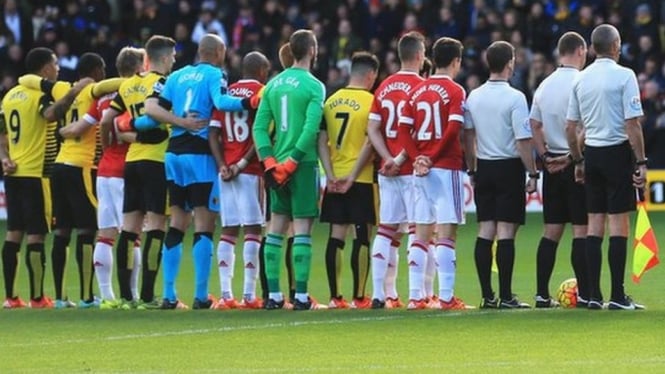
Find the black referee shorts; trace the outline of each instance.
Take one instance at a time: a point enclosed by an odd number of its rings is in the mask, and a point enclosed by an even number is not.
[[[55,163],[53,167],[50,179],[53,209],[53,228],[72,229],[72,228],[93,230],[97,230],[97,216],[96,211],[97,207],[96,190],[96,169],[91,169],[68,165],[60,163]]]
[[[29,235],[45,235],[49,230],[51,222],[51,204],[50,187],[48,179],[36,177],[20,177],[6,176],[4,181],[5,185],[5,195],[7,211],[7,231],[21,231],[25,232]]]
[[[474,199],[476,205],[477,217],[477,222],[490,221],[498,221],[521,224],[525,222],[526,195],[525,190],[525,169],[521,160],[517,159],[491,160],[478,160],[475,178]]]
[[[614,214],[623,213],[635,210],[636,206],[635,188],[633,187],[632,176],[634,172],[634,156],[628,141],[618,145],[602,147],[585,146],[585,187],[587,203],[587,209],[589,213],[601,213]]]
[[[167,185],[164,163],[155,161],[142,160],[140,161],[133,161],[125,163],[124,177],[125,181],[124,186],[123,213],[127,213],[135,211],[150,212],[163,215],[166,213]]]
[[[570,164],[566,169],[558,173],[551,174],[543,169],[543,216],[545,224],[560,224],[571,223],[574,225],[587,225],[586,194],[584,185],[575,182],[574,173],[574,165]]]
[[[355,182],[346,193],[330,193],[326,188],[322,202],[320,221],[333,224],[376,224],[377,211],[377,205],[375,189],[375,185],[371,183],[363,183]]]

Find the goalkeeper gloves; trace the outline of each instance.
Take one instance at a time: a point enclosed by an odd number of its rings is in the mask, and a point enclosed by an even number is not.
[[[127,111],[121,115],[114,118],[114,125],[118,132],[131,132],[136,131],[134,124],[134,120]]]
[[[297,168],[298,164],[293,158],[289,158],[284,162],[278,164],[274,158],[275,157],[268,157],[263,161],[265,173],[266,184],[273,189],[278,189],[284,186],[288,181]]]
[[[256,110],[258,107],[260,103],[261,97],[258,93],[248,98],[244,98],[242,101],[242,105],[244,109],[249,110]]]

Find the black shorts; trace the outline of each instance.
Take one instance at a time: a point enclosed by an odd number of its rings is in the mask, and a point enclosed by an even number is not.
[[[44,235],[49,232],[51,220],[51,199],[48,179],[36,177],[17,177],[7,176],[5,179],[5,196],[7,211],[7,231],[20,231],[25,232],[29,235]]]
[[[82,229],[97,230],[97,217],[96,213],[97,203],[95,182],[96,184],[96,170],[58,163],[53,165],[50,179],[53,210],[53,225],[54,229]]]
[[[137,211],[146,212],[150,212],[163,215],[166,213],[166,205],[167,185],[164,166],[163,162],[144,160],[139,161],[133,161],[125,163],[124,178],[125,179],[124,186],[123,213],[127,213]]]
[[[478,222],[489,221],[498,221],[521,224],[525,223],[525,215],[526,201],[525,186],[526,174],[521,159],[493,160],[478,160],[475,178],[474,199],[476,205],[477,217]]]
[[[614,214],[623,213],[635,210],[636,206],[635,188],[633,187],[632,176],[635,169],[633,151],[627,141],[619,145],[603,147],[585,146],[585,185],[588,213],[603,213]]]
[[[574,225],[587,225],[587,219],[585,189],[584,185],[575,182],[574,173],[574,165],[571,164],[561,172],[553,174],[549,174],[545,169],[543,172],[543,213],[544,223],[549,224],[558,224],[571,223]]]
[[[213,183],[196,183],[185,186],[180,186],[172,181],[167,181],[169,201],[170,206],[177,206],[184,210],[189,211],[197,207],[208,207],[210,202],[210,196],[212,189]]]
[[[353,184],[345,194],[335,193],[329,193],[327,189],[324,193],[322,203],[320,221],[333,224],[376,224],[377,211],[377,205],[375,189],[375,185],[370,183],[359,183],[357,182]]]

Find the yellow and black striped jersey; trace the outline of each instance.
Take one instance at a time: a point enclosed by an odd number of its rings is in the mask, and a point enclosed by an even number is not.
[[[324,105],[322,130],[326,130],[328,134],[331,161],[334,173],[338,177],[343,177],[350,174],[359,156],[367,137],[367,127],[373,96],[370,92],[357,88],[344,88],[339,90],[327,99]],[[373,162],[368,162],[361,171],[356,181],[364,183],[372,183],[374,172]]]
[[[144,102],[149,97],[158,97],[165,82],[165,76],[155,72],[150,72],[144,75],[137,74],[123,82],[118,90],[118,94],[111,103],[111,107],[121,113],[128,110],[132,118],[136,118],[144,113]],[[163,162],[168,143],[168,139],[164,141],[158,144],[152,144],[132,143],[129,148],[126,158],[127,162],[143,160],[147,160]],[[165,124],[161,124],[160,127],[166,130],[167,128]]]

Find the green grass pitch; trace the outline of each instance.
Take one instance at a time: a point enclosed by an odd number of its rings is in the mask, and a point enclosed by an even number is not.
[[[665,351],[661,342],[665,329],[664,266],[657,267],[646,274],[638,286],[630,281],[630,254],[625,282],[628,293],[649,308],[645,311],[625,312],[574,310],[472,311],[460,312],[388,310],[371,311],[207,311],[0,310],[0,373],[85,372],[227,372],[238,373],[271,372],[338,372],[342,373],[371,372],[639,372],[662,372],[665,367]],[[529,214],[527,224],[518,232],[514,281],[514,290],[524,301],[531,302],[535,291],[535,253],[542,227],[540,214]],[[476,228],[474,215],[467,215],[469,224],[461,228],[458,240],[458,271],[456,293],[468,303],[477,305],[480,293],[473,262],[473,246]],[[324,303],[328,297],[323,259],[327,228],[318,224],[315,230],[311,294]],[[551,290],[565,279],[572,277],[568,232],[560,244]],[[191,304],[193,288],[192,263],[186,250],[178,286],[182,300]],[[74,256],[69,257],[67,288],[73,300],[78,294]],[[651,213],[651,219],[662,247],[665,237],[660,230],[665,223],[665,213]],[[235,290],[238,296],[242,286],[241,252],[237,251]],[[22,259],[19,277],[19,294],[28,295],[26,270]],[[350,294],[349,245],[345,258],[343,291]],[[404,261],[400,261],[399,290],[406,297],[407,279]],[[608,269],[605,255],[603,267],[603,292],[609,294]],[[49,262],[45,288],[48,295],[54,293]],[[219,293],[217,272],[213,268],[210,291]],[[185,248],[192,247],[188,237]]]

